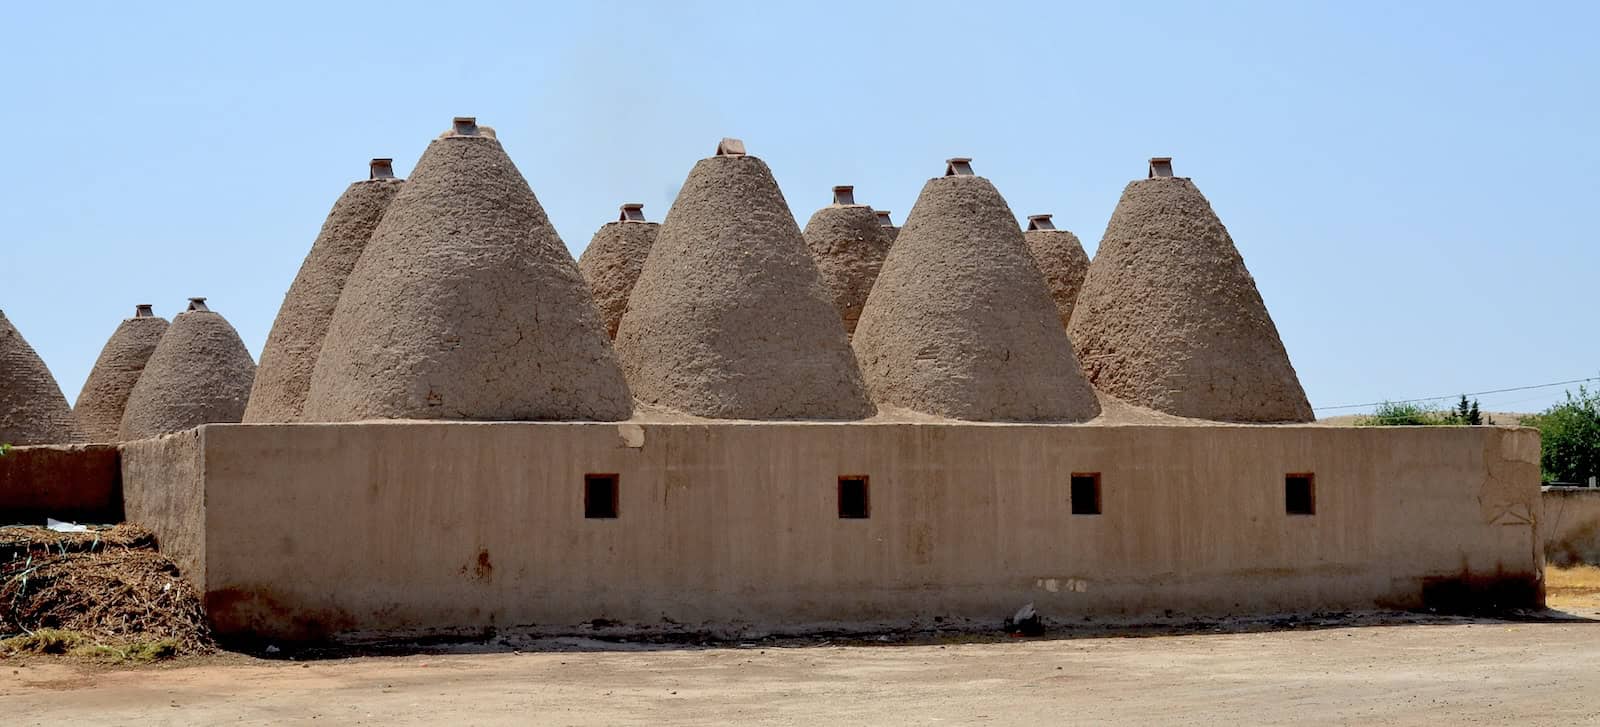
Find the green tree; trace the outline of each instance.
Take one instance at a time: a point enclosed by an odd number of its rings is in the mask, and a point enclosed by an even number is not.
[[[1372,415],[1361,418],[1356,421],[1356,426],[1430,426],[1450,424],[1451,415],[1414,402],[1385,402],[1376,407]]]
[[[1542,447],[1541,458],[1542,477],[1544,482],[1587,483],[1589,477],[1600,475],[1600,394],[1589,393],[1585,387],[1580,386],[1575,397],[1571,391],[1566,392],[1566,400],[1521,421],[1522,425],[1536,428],[1540,431]]]
[[[1458,404],[1454,407],[1442,410],[1416,402],[1385,402],[1377,406],[1373,414],[1356,420],[1356,426],[1433,426],[1480,425],[1485,423],[1477,400],[1469,400],[1463,394]]]

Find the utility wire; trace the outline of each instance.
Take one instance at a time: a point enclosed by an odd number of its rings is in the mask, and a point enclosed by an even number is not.
[[[1441,396],[1396,400],[1390,400],[1368,403],[1318,407],[1314,407],[1314,411],[1323,411],[1372,407],[1384,404],[1396,404],[1424,402],[1455,398],[1459,396],[1471,397],[1494,394],[1545,388],[1600,380],[1600,376],[1579,379],[1526,386],[1514,387],[1476,392],[1467,392],[1463,394],[1450,394]]]

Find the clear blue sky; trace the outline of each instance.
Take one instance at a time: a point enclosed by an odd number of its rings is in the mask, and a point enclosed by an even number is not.
[[[189,295],[206,295],[258,355],[281,299],[332,202],[373,156],[392,156],[401,175],[455,114],[494,126],[575,256],[621,201],[642,201],[658,221],[693,162],[711,153],[720,136],[738,136],[773,168],[800,223],[828,200],[832,184],[856,184],[858,200],[905,217],[922,184],[951,156],[971,156],[1020,215],[1050,211],[1093,250],[1126,181],[1144,175],[1147,156],[1166,155],[1209,196],[1251,268],[1314,406],[1498,388],[1598,375],[1600,351],[1592,300],[1600,253],[1590,217],[1600,196],[1599,5],[1475,3],[1007,3],[1003,2],[835,3],[450,3],[14,3],[0,11],[0,42],[8,61],[0,118],[9,149],[0,178],[0,236],[4,252],[0,304],[74,398],[106,337],[139,301],[170,318]],[[1560,389],[1483,397],[1485,409],[1532,410],[1560,396]]]

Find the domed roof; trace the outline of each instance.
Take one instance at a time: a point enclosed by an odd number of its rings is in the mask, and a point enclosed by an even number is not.
[[[804,228],[803,236],[817,267],[823,284],[829,291],[848,333],[853,333],[869,292],[878,274],[891,241],[872,208],[854,203],[853,187],[842,186],[834,188],[835,203],[815,212]]]
[[[314,370],[303,417],[304,421],[350,421],[368,419],[620,420],[630,417],[633,403],[580,270],[529,187],[496,138],[482,132],[473,119],[463,117],[429,146],[383,216],[347,280]]]
[[[701,416],[746,419],[859,419],[876,411],[867,397],[842,324],[794,218],[766,163],[745,153],[738,140],[724,140],[715,156],[699,161],[690,172],[664,222],[634,290],[618,330],[617,347],[633,391],[641,402]]]
[[[1083,421],[1099,414],[1098,399],[1084,379],[1043,277],[1028,250],[1011,208],[987,179],[973,175],[967,159],[950,160],[946,176],[930,180],[924,187],[884,263],[852,341],[871,393],[876,402],[941,416],[978,421]]]
[[[152,305],[137,305],[134,317],[124,319],[102,349],[76,401],[73,413],[80,430],[89,442],[117,442],[120,438],[120,427],[129,397],[169,324],[166,319],[154,315]]]
[[[347,279],[366,246],[376,226],[404,182],[393,175],[391,159],[372,159],[368,179],[352,183],[334,204],[283,301],[264,348],[245,416],[244,422],[293,422],[301,418],[312,374],[336,306]]]
[[[605,224],[597,231],[580,257],[578,263],[604,320],[608,336],[614,338],[632,291],[659,231],[660,224],[645,221],[641,203],[622,204],[622,212],[618,220]]]
[[[62,391],[43,361],[4,314],[0,311],[0,443],[18,445],[68,443],[82,441]]]
[[[885,238],[891,243],[897,238],[900,228],[892,223],[892,219],[891,212],[886,210],[875,210],[882,232]]]
[[[1079,295],[1069,329],[1088,375],[1097,388],[1131,403],[1179,416],[1237,422],[1311,422],[1313,412],[1254,282],[1227,231],[1205,197],[1189,179],[1171,176],[1170,159],[1152,159],[1151,177],[1128,184],[1112,216]]]
[[[248,351],[234,328],[219,314],[208,309],[203,298],[192,298],[188,310],[177,315],[162,336],[128,398],[120,430],[120,438],[126,442],[185,430],[207,423],[236,423],[240,421],[249,396],[256,367]]]
[[[1034,215],[1029,217],[1029,224],[1023,235],[1029,249],[1045,278],[1060,315],[1061,322],[1064,328],[1070,320],[1072,309],[1088,269],[1089,259],[1077,236],[1066,230],[1056,229],[1051,221],[1051,215]]]

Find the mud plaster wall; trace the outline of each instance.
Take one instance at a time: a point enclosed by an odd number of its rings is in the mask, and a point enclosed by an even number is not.
[[[127,521],[145,525],[156,533],[160,550],[175,561],[184,575],[198,584],[206,581],[206,507],[203,475],[204,467],[201,429],[194,429],[158,438],[129,442],[121,445],[124,507]]]
[[[205,568],[190,569],[220,630],[284,638],[527,627],[560,632],[599,618],[655,629],[807,630],[830,626],[932,625],[934,617],[996,622],[1030,601],[1049,619],[1243,613],[1420,605],[1430,585],[1515,581],[1537,602],[1542,564],[1530,509],[1537,506],[1537,435],[1530,430],[1471,428],[1188,427],[1045,425],[775,423],[398,423],[205,426],[200,432],[203,454],[173,439],[129,445],[124,454],[130,519],[155,527],[167,551]],[[618,473],[621,516],[613,521],[583,518],[584,474]],[[837,516],[837,477],[868,475],[871,518],[848,521]],[[1072,515],[1068,494],[1072,472],[1101,472],[1103,515]],[[1285,514],[1284,474],[1315,472],[1316,515]]]
[[[113,523],[123,519],[121,476],[118,451],[115,445],[95,444],[91,445],[46,445],[15,448],[0,458],[0,524],[44,524],[47,518],[78,522]]]
[[[1542,517],[1540,523],[1545,557],[1551,564],[1564,567],[1579,564],[1600,565],[1600,488],[1574,487],[1544,487],[1542,494]]]

